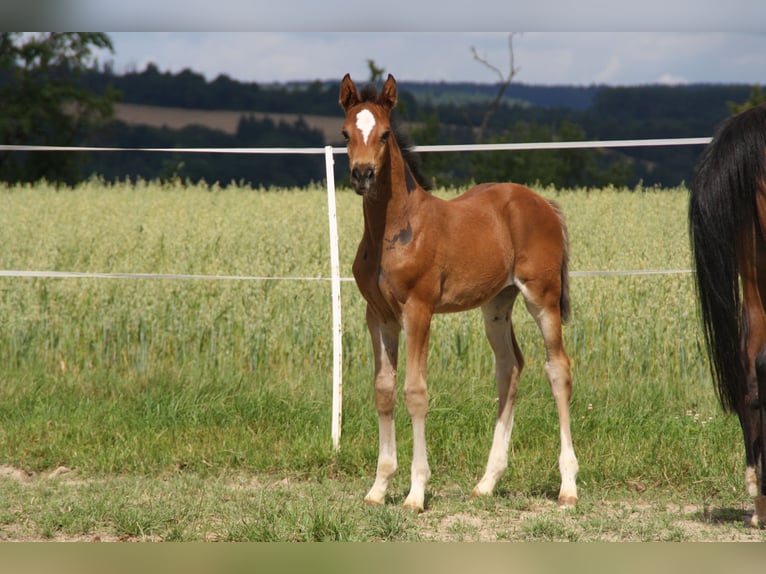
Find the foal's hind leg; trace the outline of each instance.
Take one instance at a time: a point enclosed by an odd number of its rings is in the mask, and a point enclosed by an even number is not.
[[[397,469],[397,458],[394,419],[394,412],[398,354],[398,346],[400,329],[398,324],[386,324],[373,314],[368,307],[367,320],[372,341],[375,366],[374,385],[375,403],[378,415],[379,433],[379,450],[375,482],[365,497],[365,502],[374,505],[384,505],[386,490]]]
[[[482,478],[473,490],[472,497],[491,494],[508,465],[508,449],[512,431],[514,414],[514,405],[519,383],[519,379],[523,366],[523,359],[513,331],[511,317],[513,304],[518,293],[517,289],[511,288],[505,290],[482,308],[486,333],[495,357],[495,370],[498,398],[498,411],[492,444],[485,472]]]
[[[569,358],[566,353],[563,345],[561,316],[558,298],[551,297],[551,292],[539,302],[532,296],[528,286],[523,291],[527,308],[534,318],[543,335],[547,357],[545,365],[545,371],[550,383],[552,393],[558,409],[561,447],[559,458],[559,466],[561,477],[561,484],[558,499],[560,507],[574,506],[578,500],[576,478],[579,468],[572,441],[570,421],[570,403],[572,391],[572,381]]]

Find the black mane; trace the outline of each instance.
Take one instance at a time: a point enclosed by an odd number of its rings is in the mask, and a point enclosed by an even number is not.
[[[424,190],[429,191],[432,189],[432,185],[422,172],[421,163],[418,154],[413,151],[414,144],[398,114],[393,109],[390,118],[393,133],[403,157],[413,176],[417,182]],[[378,92],[377,87],[373,84],[367,84],[362,89],[360,94],[362,102],[376,102],[378,97]]]

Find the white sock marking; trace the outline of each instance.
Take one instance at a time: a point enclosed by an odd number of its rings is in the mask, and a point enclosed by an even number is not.
[[[375,119],[372,113],[369,110],[365,109],[357,113],[356,127],[362,132],[365,145],[366,145],[370,134],[375,125]]]

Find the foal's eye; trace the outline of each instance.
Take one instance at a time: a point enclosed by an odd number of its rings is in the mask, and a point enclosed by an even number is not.
[[[348,143],[350,138],[348,133],[346,130],[342,130],[342,135],[346,143]]]
[[[388,140],[390,135],[390,131],[388,130],[384,132],[383,132],[380,138],[381,145],[387,143]]]

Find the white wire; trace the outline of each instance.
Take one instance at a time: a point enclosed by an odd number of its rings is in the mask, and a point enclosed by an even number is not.
[[[711,141],[711,137],[699,137],[695,138],[684,138],[625,140],[577,141],[511,143],[435,145],[414,146],[412,151],[421,152],[510,151],[533,150],[639,147],[695,145],[705,145]],[[324,147],[288,148],[281,147],[269,148],[250,148],[246,147],[214,148],[205,147],[195,148],[164,148],[72,146],[0,145],[0,151],[38,151],[61,152],[120,152],[181,153],[251,154],[319,155],[327,152]],[[346,147],[331,147],[333,154],[346,153]]]

